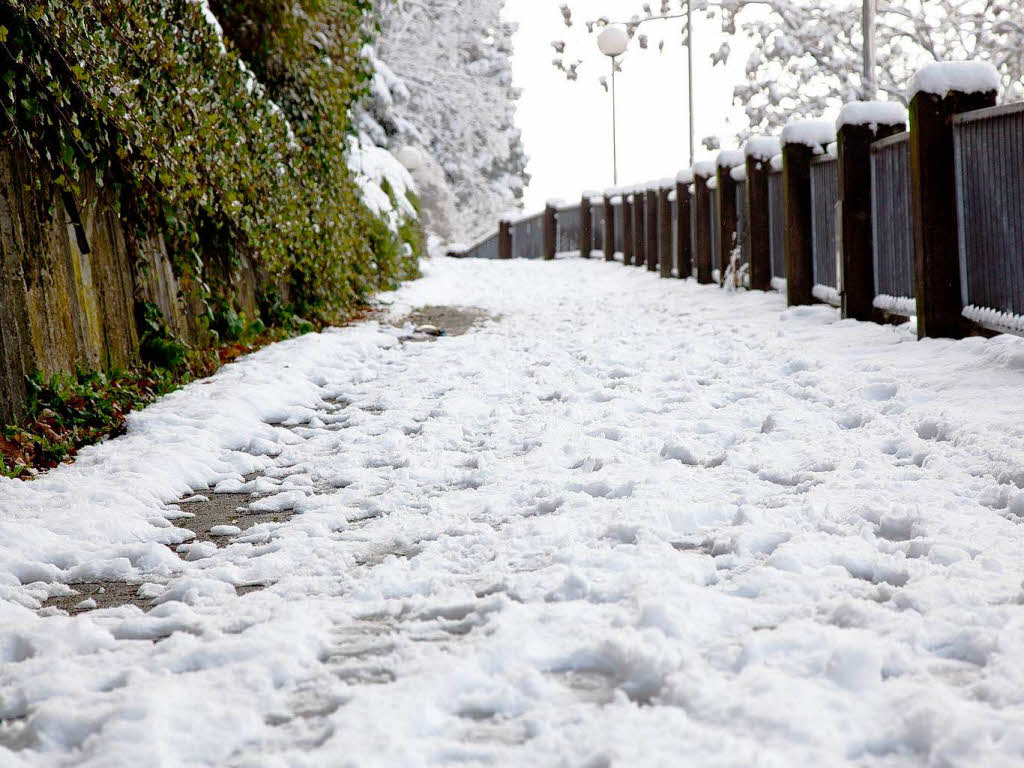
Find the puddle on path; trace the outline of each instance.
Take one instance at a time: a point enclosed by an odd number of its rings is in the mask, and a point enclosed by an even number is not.
[[[400,327],[409,324],[417,328],[424,326],[434,326],[445,336],[460,336],[468,333],[471,329],[488,321],[500,321],[500,316],[493,315],[480,308],[438,305],[429,305],[414,309],[408,315],[393,322],[395,326]],[[415,334],[407,340],[420,341],[436,340],[436,336]]]

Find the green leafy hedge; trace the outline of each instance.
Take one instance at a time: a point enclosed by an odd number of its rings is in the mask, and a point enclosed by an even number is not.
[[[215,0],[212,13],[205,0],[0,0],[0,114],[28,154],[51,169],[60,192],[78,195],[83,174],[94,174],[98,184],[121,184],[128,216],[163,228],[178,270],[197,276],[208,303],[221,289],[205,279],[210,259],[229,264],[243,251],[252,257],[269,292],[287,285],[296,311],[322,321],[340,318],[375,289],[413,274],[421,240],[413,222],[393,233],[365,208],[345,162],[349,110],[364,94],[370,74],[359,52],[368,39],[370,0]]]

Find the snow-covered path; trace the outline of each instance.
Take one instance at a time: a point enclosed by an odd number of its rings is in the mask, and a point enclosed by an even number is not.
[[[0,765],[423,766],[1010,766],[1024,762],[1024,339],[916,342],[905,329],[842,321],[826,306],[786,310],[780,295],[732,294],[602,262],[444,262],[427,263],[427,277],[388,296],[395,317],[417,305],[481,307],[496,318],[465,336],[402,344],[399,330],[374,322],[274,345],[134,416],[129,436],[83,452],[81,460],[30,483],[0,482]],[[167,546],[187,540],[176,499],[211,488],[260,494],[251,511],[298,513],[213,544],[195,544],[184,560]],[[69,616],[38,607],[63,584],[104,579],[142,581],[156,608],[110,608]],[[235,586],[270,586],[239,597]]]

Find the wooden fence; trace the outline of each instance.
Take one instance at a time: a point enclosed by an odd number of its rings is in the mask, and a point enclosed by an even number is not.
[[[720,153],[717,163],[702,163],[678,178],[587,195],[590,222],[584,224],[583,206],[550,204],[544,214],[510,221],[513,256],[554,258],[554,250],[613,258],[669,276],[720,282],[731,261],[748,286],[750,274],[762,269],[761,284],[786,293],[788,274],[799,275],[801,289],[788,291],[789,303],[826,302],[842,308],[843,315],[885,322],[917,315],[920,336],[954,336],[990,332],[1024,333],[1024,103],[995,107],[995,92],[963,94],[952,91],[944,95],[918,93],[911,102],[912,132],[902,123],[878,125],[870,121],[840,121],[836,143],[810,142],[793,150],[793,141],[770,163],[747,157],[745,164],[728,167],[738,154]],[[500,252],[487,240],[464,255],[492,257]],[[540,234],[546,219],[560,234],[546,247]],[[760,172],[759,195],[753,199],[748,172]],[[610,242],[603,234],[610,224]],[[582,243],[584,230],[592,236]]]

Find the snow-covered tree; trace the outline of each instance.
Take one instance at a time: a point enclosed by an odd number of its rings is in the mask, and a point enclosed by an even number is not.
[[[770,0],[771,12],[758,19],[754,14],[738,16],[749,0],[733,0],[722,5],[722,30],[729,34],[738,28],[751,37],[756,47],[746,63],[747,80],[734,86],[734,100],[745,108],[752,129],[761,130],[779,126],[794,114],[817,115],[829,107],[865,96],[861,62],[863,39],[859,0]],[[1024,95],[1024,4],[1021,0],[909,0],[877,4],[876,51],[876,88],[893,100],[904,100],[908,82],[919,67],[931,61],[977,59],[991,62],[1002,75],[1004,100],[1020,100]]]
[[[840,103],[868,96],[862,74],[863,30],[860,0],[693,0],[693,10],[704,19],[719,20],[721,32],[730,37],[743,33],[755,46],[746,64],[746,80],[734,86],[734,101],[745,108],[750,128],[740,134],[776,129],[794,115],[817,115]],[[890,3],[876,0],[876,87],[892,100],[902,100],[911,77],[920,66],[931,61],[977,59],[991,62],[1003,76],[1003,100],[1024,99],[1024,0],[908,0]],[[637,4],[642,13],[623,20],[602,18],[584,23],[595,34],[608,22],[625,21],[632,37],[639,23],[661,18],[671,19],[681,29],[683,46],[689,43],[683,15],[688,0],[663,1],[657,13],[647,3]],[[733,48],[728,39],[710,56],[714,65],[728,62]],[[562,16],[572,19],[571,9]]]
[[[374,11],[380,27],[373,50],[368,52],[376,69],[369,111],[360,116],[359,129],[376,143],[393,148],[406,143],[424,148],[428,162],[415,173],[428,223],[433,232],[450,240],[467,240],[491,227],[497,215],[519,206],[526,179],[526,160],[514,118],[517,90],[511,85],[511,39],[516,27],[500,19],[504,0],[475,0],[471,4],[452,0],[377,0]]]

